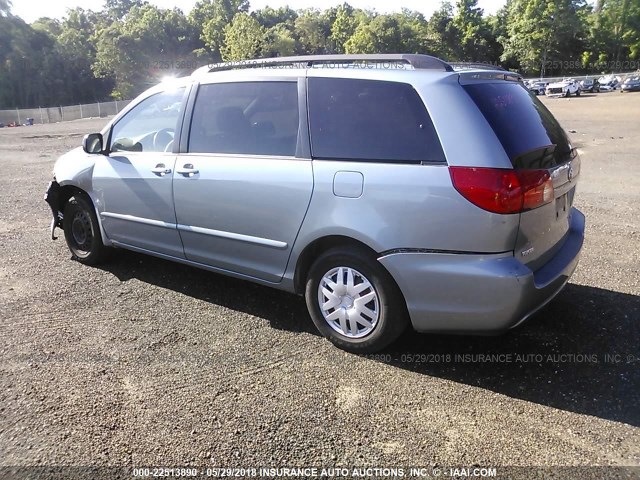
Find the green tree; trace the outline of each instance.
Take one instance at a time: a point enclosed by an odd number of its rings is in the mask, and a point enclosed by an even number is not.
[[[41,17],[34,22],[30,25],[32,29],[45,33],[49,35],[54,38],[57,38],[60,34],[62,30],[61,23],[59,20],[46,17]]]
[[[612,66],[623,65],[623,61],[627,59],[640,59],[640,0],[599,0],[593,12],[589,17],[589,47],[585,52],[585,58],[590,62],[598,61]]]
[[[506,61],[516,60],[524,71],[529,72],[539,71],[541,76],[545,75],[551,67],[558,71],[562,71],[563,61],[574,61],[580,57],[584,47],[584,39],[586,28],[584,21],[584,12],[586,5],[585,0],[514,0],[509,7],[507,37],[503,38],[504,52],[501,58]]]
[[[296,42],[290,30],[283,22],[267,29],[264,35],[264,40],[262,48],[262,57],[269,58],[279,56],[290,56],[295,54],[296,48]]]
[[[124,18],[134,7],[141,7],[148,3],[144,0],[105,0],[105,11],[107,16],[113,20],[120,20]]]
[[[399,14],[377,16],[366,23],[360,23],[351,37],[345,44],[345,52],[350,53],[424,53],[429,51],[426,32],[426,22],[421,15],[406,10]]]
[[[291,31],[293,30],[295,22],[298,16],[296,11],[287,6],[281,7],[275,9],[266,5],[266,8],[259,9],[253,12],[252,15],[265,29],[270,29],[278,25],[284,25]]]
[[[424,16],[418,12],[403,8],[400,13],[396,13],[392,15],[398,22],[402,41],[405,52],[414,53],[434,53],[433,45],[428,37],[427,28],[427,22]]]
[[[329,22],[323,16],[319,10],[311,9],[301,11],[295,22],[295,32],[297,36],[299,53],[304,54],[318,54],[327,53],[328,49],[328,38],[331,26]]]
[[[336,17],[331,27],[331,31],[330,40],[335,50],[339,53],[344,53],[346,43],[356,31],[358,24],[364,19],[356,17],[354,9],[349,4],[345,3],[337,8]]]
[[[200,37],[206,47],[216,60],[220,58],[222,49],[224,47],[225,29],[232,21],[236,14],[248,12],[249,4],[248,0],[200,0],[194,7],[189,16],[189,20],[194,27],[201,32]]]
[[[258,57],[263,48],[265,40],[265,35],[264,28],[259,24],[257,20],[247,13],[242,12],[235,15],[231,23],[224,28],[224,44],[221,52],[223,61],[236,61],[250,59]]]
[[[92,67],[95,75],[99,77],[112,77],[116,83],[113,92],[114,98],[130,98],[150,83],[155,83],[165,76],[186,73],[195,61],[193,51],[201,45],[191,25],[179,9],[172,10],[162,9],[149,4],[133,7],[123,20],[116,21],[98,33],[96,40],[96,59]],[[180,71],[183,65],[185,71]]]
[[[54,50],[55,39],[50,33],[43,29],[33,29],[17,16],[0,16],[0,105],[15,107],[22,107],[44,105],[50,102],[51,96],[55,94],[53,80],[57,72],[56,65],[57,61]]]
[[[91,67],[96,60],[96,51],[94,41],[96,29],[101,27],[105,18],[93,12],[78,7],[67,11],[67,15],[60,25],[55,48],[65,68],[59,75],[65,83],[72,86],[73,103],[85,101],[101,101],[113,87],[113,83],[110,78],[96,78]]]
[[[485,16],[475,0],[456,0],[455,8],[446,0],[427,21],[421,14],[407,10],[384,15],[351,7],[348,3],[324,10],[312,9],[295,11],[288,7],[273,8],[267,7],[248,13],[249,0],[199,0],[187,18],[180,10],[160,9],[143,0],[107,0],[103,9],[96,12],[74,8],[61,21],[42,17],[30,25],[10,13],[11,0],[0,0],[0,105],[12,107],[47,106],[101,100],[110,94],[117,98],[129,98],[164,76],[190,73],[195,63],[225,59],[232,60],[269,56],[287,56],[293,54],[407,52],[431,53],[450,60],[501,61],[503,66],[531,73],[563,73],[578,69],[593,69],[596,62],[604,62],[600,69],[623,69],[626,60],[640,59],[640,0],[596,0],[593,8],[583,0],[509,0],[495,15]]]
[[[501,61],[502,54],[504,53],[503,42],[507,35],[509,5],[514,0],[507,0],[506,4],[497,11],[495,15],[488,16],[486,20],[487,25],[490,32],[487,56],[487,61],[497,64],[501,64],[504,68],[511,69],[515,69],[519,66],[513,62]]]
[[[458,59],[459,32],[453,21],[453,8],[450,2],[444,1],[437,11],[433,13],[427,23],[427,35],[435,51],[435,54],[445,59],[454,60]]]
[[[261,56],[267,58],[279,56],[290,56],[296,54],[296,40],[294,35],[295,27],[295,22],[299,15],[294,10],[287,6],[276,9],[268,7],[254,11],[251,15],[260,25],[263,29],[264,34],[262,46]]]
[[[478,0],[458,0],[456,7],[456,13],[453,19],[453,26],[455,27],[458,38],[458,42],[456,42],[456,55],[460,60],[476,62],[489,60],[488,56],[492,38],[490,29],[483,15],[483,10],[477,6]]]

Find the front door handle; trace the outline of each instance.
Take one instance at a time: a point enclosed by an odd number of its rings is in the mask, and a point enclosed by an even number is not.
[[[187,163],[189,164],[184,164],[182,168],[177,170],[176,169],[176,173],[189,177],[191,177],[199,173],[199,170],[198,170],[194,168],[193,164]]]
[[[167,168],[164,164],[161,163],[156,165],[156,167],[151,170],[152,172],[153,173],[159,176],[164,176],[171,173],[171,169]]]

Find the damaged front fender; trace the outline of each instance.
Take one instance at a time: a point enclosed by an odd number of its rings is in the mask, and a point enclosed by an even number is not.
[[[58,227],[62,229],[63,213],[59,210],[61,209],[60,200],[60,186],[55,179],[49,183],[49,184],[44,196],[44,199],[50,207],[52,212],[52,218],[50,230],[52,240],[56,240],[55,229]]]

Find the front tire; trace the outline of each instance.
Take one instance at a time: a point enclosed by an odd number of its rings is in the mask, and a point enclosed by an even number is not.
[[[379,351],[397,339],[405,329],[408,323],[408,315],[404,298],[391,276],[373,256],[358,248],[342,247],[329,250],[320,256],[313,264],[307,277],[305,296],[307,307],[313,321],[320,333],[341,349],[355,353],[371,353]]]
[[[73,256],[73,258],[84,264],[91,265],[95,265],[103,261],[107,255],[107,248],[103,244],[95,211],[90,199],[84,195],[78,194],[71,198],[66,205],[64,210],[63,227],[66,242]]]

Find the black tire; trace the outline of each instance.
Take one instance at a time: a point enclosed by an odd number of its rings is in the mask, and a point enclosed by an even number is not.
[[[64,209],[63,228],[67,245],[71,252],[74,259],[84,264],[91,265],[95,265],[100,263],[106,259],[109,250],[103,244],[96,215],[95,210],[90,199],[84,195],[78,194],[71,198],[66,205]]]
[[[581,93],[580,90],[577,90],[575,94],[578,98],[579,97]]]
[[[570,96],[570,91],[567,89],[564,96],[566,97],[564,98],[569,98]]]
[[[371,353],[379,351],[397,339],[407,327],[409,317],[404,299],[394,280],[373,255],[355,247],[339,247],[325,252],[314,262],[307,276],[305,292],[306,304],[312,319],[320,333],[341,349],[355,353]],[[372,317],[368,317],[373,325],[368,333],[364,333],[368,328],[363,325],[363,333],[358,333],[358,325],[353,329],[349,328],[350,333],[363,336],[356,338],[343,334],[330,325],[330,321],[325,319],[320,306],[320,292],[319,287],[323,277],[339,267],[345,267],[352,270],[356,279],[355,286],[365,285],[365,280],[371,285],[371,289],[365,289],[352,298],[345,293],[344,298],[349,298],[351,307],[345,306],[343,310],[353,312],[358,308],[358,300],[368,298],[373,290],[376,299],[367,303],[359,302],[369,310],[377,310],[377,320]],[[348,276],[345,270],[343,279],[347,280]],[[343,306],[339,306],[332,311],[337,312]],[[333,277],[337,281],[338,273]]]

